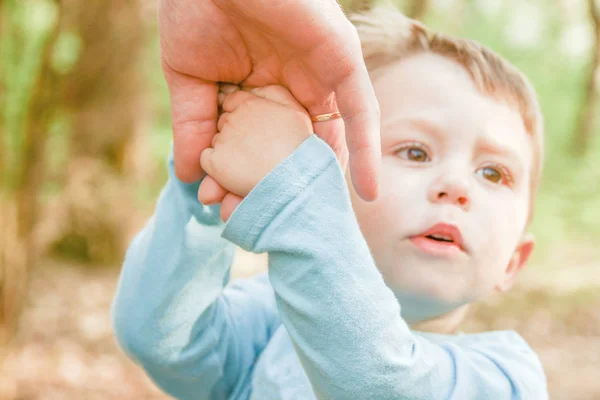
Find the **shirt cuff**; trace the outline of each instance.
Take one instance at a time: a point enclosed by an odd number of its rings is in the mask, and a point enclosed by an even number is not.
[[[250,192],[232,214],[221,236],[248,251],[253,251],[255,244],[264,230],[283,209],[297,196],[301,193],[325,170],[333,163],[338,163],[333,151],[329,145],[315,135],[310,135],[296,150],[260,181],[256,187]]]

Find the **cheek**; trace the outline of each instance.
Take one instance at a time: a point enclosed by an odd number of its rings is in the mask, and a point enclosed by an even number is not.
[[[397,232],[398,228],[401,224],[398,212],[398,205],[394,198],[385,193],[381,193],[376,201],[372,202],[366,202],[362,200],[356,194],[352,198],[353,206],[361,231],[371,250],[376,260],[379,260],[384,255],[381,253],[390,248],[390,244],[398,234]]]
[[[377,244],[382,223],[385,219],[382,213],[381,207],[379,205],[381,202],[381,196],[376,202],[366,202],[360,199],[356,196],[353,200],[353,207],[362,233],[372,249],[372,244]]]
[[[478,226],[479,236],[482,240],[480,258],[487,260],[488,263],[493,260],[489,267],[501,273],[506,267],[524,231],[526,216],[526,204],[521,201],[515,202],[515,198],[508,198],[508,196],[501,196],[481,203],[481,212],[478,213],[479,217],[475,222]]]
[[[399,196],[396,190],[389,190],[389,188],[381,191],[378,199],[374,202],[365,202],[361,200],[355,200],[354,208],[361,231],[367,242],[376,260],[382,261],[382,257],[393,249],[397,241],[403,238],[411,224],[411,216],[418,213],[415,203],[405,196]]]
[[[382,164],[380,179],[380,194],[376,202],[365,202],[356,198],[355,192],[353,198],[354,207],[362,230],[367,240],[378,238],[385,242],[386,237],[395,236],[409,229],[414,229],[414,219],[421,214],[423,207],[427,200],[424,188],[427,177],[417,173],[405,173],[402,168],[398,168],[392,161],[385,158]]]

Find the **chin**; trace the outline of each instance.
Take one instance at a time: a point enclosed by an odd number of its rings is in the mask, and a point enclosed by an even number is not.
[[[460,268],[450,260],[442,259],[412,252],[403,252],[386,256],[386,262],[377,263],[379,269],[382,274],[387,286],[394,290],[404,290],[413,294],[451,302],[458,302],[463,301],[468,290],[465,286],[466,277],[461,276],[460,272],[464,272],[464,267]]]

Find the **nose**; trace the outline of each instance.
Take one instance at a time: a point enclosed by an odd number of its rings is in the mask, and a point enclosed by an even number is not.
[[[431,187],[429,193],[429,200],[435,204],[449,204],[457,206],[466,211],[470,210],[471,201],[469,191],[469,186],[467,181],[456,176],[444,175],[437,180]]]

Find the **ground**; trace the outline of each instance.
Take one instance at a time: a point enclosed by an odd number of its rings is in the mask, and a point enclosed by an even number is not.
[[[44,400],[167,399],[141,371],[138,367],[126,358],[113,341],[109,316],[109,307],[115,290],[118,268],[103,268],[91,269],[54,261],[46,261],[43,269],[39,268],[32,278],[29,303],[24,315],[20,330],[0,376],[0,399],[23,400]],[[466,332],[486,329],[515,329],[530,343],[540,356],[547,374],[552,399],[585,400],[600,399],[600,290],[600,278],[596,266],[581,266],[575,271],[556,271],[543,274],[533,268],[520,285],[502,299],[492,299],[474,310],[465,327]],[[235,269],[236,276],[252,274],[261,269],[263,259],[256,260],[241,252],[236,263],[247,267]]]

